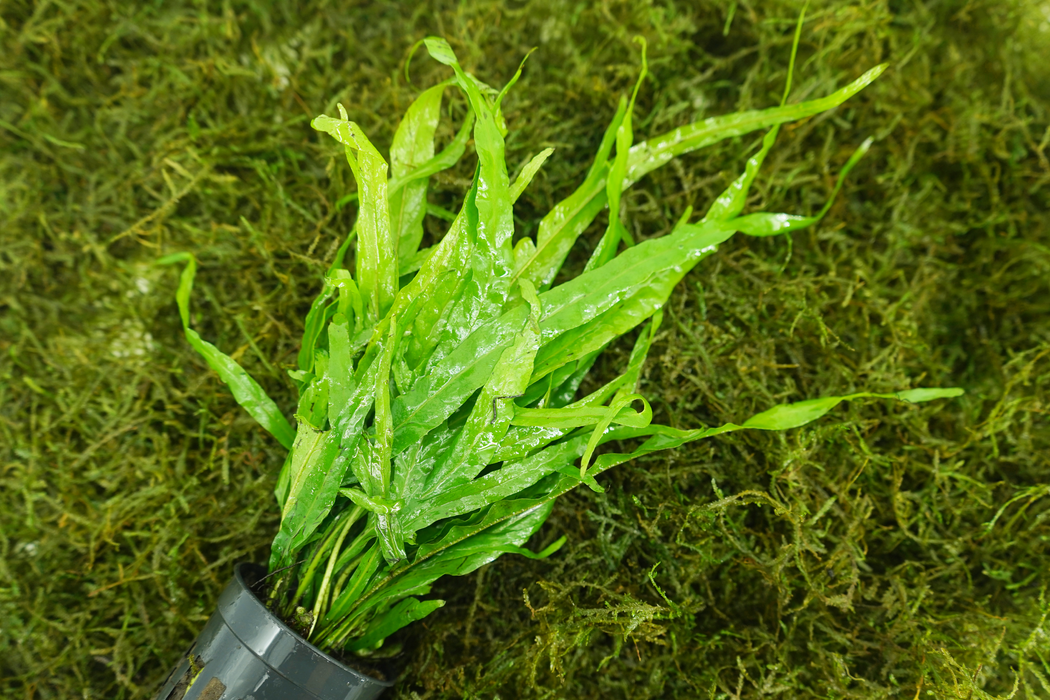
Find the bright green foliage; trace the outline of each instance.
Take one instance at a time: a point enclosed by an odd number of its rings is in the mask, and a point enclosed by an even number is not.
[[[879,62],[891,64],[874,84],[829,111],[782,126],[740,210],[816,214],[827,200],[842,164],[868,136],[875,142],[821,222],[786,236],[732,238],[676,284],[656,329],[649,322],[533,386],[515,404],[587,408],[564,427],[591,435],[619,391],[644,395],[656,422],[684,431],[741,423],[777,403],[922,386],[964,386],[965,396],[913,405],[875,398],[843,403],[822,419],[790,431],[739,430],[644,455],[598,474],[603,456],[636,451],[650,436],[599,445],[581,486],[556,499],[545,523],[521,548],[540,553],[564,537],[560,550],[542,561],[504,555],[464,577],[443,577],[417,599],[446,605],[388,638],[371,659],[404,645],[400,656],[367,664],[399,679],[390,700],[485,698],[785,699],[1046,698],[1050,687],[1046,635],[1050,616],[1050,184],[1050,79],[1043,3],[1030,0],[809,0],[788,108],[830,95]],[[0,698],[147,700],[198,633],[238,561],[266,562],[282,516],[272,497],[288,450],[239,406],[221,377],[185,338],[177,303],[178,267],[153,265],[168,253],[191,250],[197,264],[189,326],[253,376],[297,432],[298,394],[328,348],[328,406],[348,404],[358,387],[333,363],[359,360],[365,305],[354,281],[358,188],[341,146],[309,123],[342,102],[389,166],[388,202],[399,182],[394,133],[413,100],[454,73],[418,50],[404,74],[413,44],[440,31],[466,69],[500,91],[531,47],[539,46],[501,105],[512,199],[528,161],[555,148],[514,204],[515,252],[560,226],[547,214],[582,186],[623,96],[623,116],[641,67],[638,34],[646,37],[649,71],[636,99],[633,148],[689,123],[776,106],[782,100],[795,20],[805,0],[652,2],[561,0],[422,0],[418,3],[246,2],[12,2],[0,3],[0,643]],[[694,225],[760,152],[771,126],[684,153],[621,191],[620,220],[635,242],[665,237],[692,206]],[[463,151],[428,174],[421,252],[399,265],[399,288],[415,283],[422,261],[440,251],[450,262],[465,251],[441,243],[475,177],[474,116],[461,89],[444,87],[432,158]],[[335,490],[338,512],[321,523],[326,551],[296,586],[314,601],[327,570],[344,571],[372,542],[357,538],[362,519]],[[525,274],[540,294],[580,273],[608,225],[606,183],[578,204],[597,208],[549,284]],[[544,438],[517,409],[498,459],[521,461]],[[372,565],[367,558],[348,576],[329,579],[348,601]],[[433,335],[409,338],[410,359],[432,356]],[[636,400],[617,416],[639,422],[646,404]],[[581,458],[556,473],[579,479]],[[648,358],[630,375],[638,340]],[[450,503],[464,508],[465,491],[449,491]],[[603,164],[615,159],[615,127]],[[416,323],[435,313],[421,301]]]
[[[340,104],[340,118],[318,116],[311,125],[340,142],[360,187],[355,281],[333,268],[305,324],[298,433],[277,489],[283,520],[270,557],[271,603],[288,620],[302,603],[314,613],[306,636],[322,648],[374,652],[391,633],[441,607],[441,601],[420,601],[440,576],[466,574],[506,552],[545,558],[562,546],[563,538],[535,556],[521,546],[545,521],[555,499],[581,483],[601,491],[594,477],[608,468],[650,453],[738,429],[787,430],[815,421],[843,400],[876,397],[916,402],[961,395],[961,390],[918,389],[898,394],[858,393],[777,406],[736,425],[682,431],[652,423],[652,408],[634,388],[660,317],[641,335],[624,376],[595,393],[566,406],[597,352],[658,313],[683,275],[738,231],[755,236],[775,235],[814,224],[830,209],[831,199],[815,217],[763,212],[740,216],[750,188],[782,122],[816,114],[844,101],[878,77],[882,65],[828,98],[710,120],[634,146],[631,126],[638,89],[646,74],[644,41],[641,74],[625,109],[622,102],[583,188],[559,205],[539,243],[519,243],[519,253],[512,252],[513,204],[551,152],[549,148],[527,164],[513,188],[508,178],[500,100],[520,75],[521,68],[494,101],[481,84],[462,69],[447,41],[430,37],[424,42],[432,57],[456,71],[452,83],[466,93],[473,116],[478,166],[463,207],[437,251],[425,258],[410,283],[398,290],[397,264],[417,255],[428,178],[410,174],[429,162],[444,83],[425,91],[409,108],[394,138],[392,154],[402,186],[388,195],[387,164]],[[763,127],[773,127],[745,171],[695,225],[685,215],[668,235],[634,245],[619,215],[622,190],[647,171],[688,150]],[[582,275],[538,294],[533,280],[547,287],[576,238],[606,202],[610,220]],[[593,457],[597,448],[610,441],[648,437],[635,451]],[[843,167],[831,198],[871,144],[868,139]],[[193,268],[188,267],[179,295],[184,321]],[[348,290],[349,303],[325,302],[336,287]],[[414,353],[407,339],[432,337]]]
[[[230,389],[238,403],[285,447],[291,449],[295,433],[276,405],[253,378],[246,373],[238,364],[211,344],[201,339],[198,333],[190,327],[189,300],[196,271],[196,261],[187,253],[177,253],[162,258],[157,264],[186,263],[181,275],[177,296],[179,311],[186,337],[195,350],[203,356],[210,366]]]

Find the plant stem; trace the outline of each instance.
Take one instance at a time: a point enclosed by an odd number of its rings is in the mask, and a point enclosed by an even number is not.
[[[359,555],[352,560],[342,571],[332,589],[332,600],[337,600],[347,580],[361,562],[363,555]]]
[[[329,587],[334,568],[340,552],[341,546],[350,528],[361,516],[364,512],[363,508],[355,505],[345,523],[342,527],[332,550],[314,607],[313,616],[307,638],[312,633],[326,601]]]
[[[335,526],[340,519],[344,517],[348,511],[345,511],[337,515],[332,529],[319,546],[315,552],[306,571],[301,579],[293,597],[285,608],[284,612],[285,616],[290,616],[294,611],[296,606],[308,588],[322,559],[327,552],[336,532]]]
[[[329,640],[336,634],[341,634],[351,621],[349,613],[357,607],[358,599],[373,578],[380,554],[380,546],[378,541],[374,541],[370,549],[361,556],[356,563],[354,574],[350,581],[348,589],[340,594],[342,599],[344,597],[354,601],[352,608],[329,623],[322,626],[317,640],[311,640],[318,644],[325,640]],[[330,643],[329,648],[334,648]]]
[[[340,555],[336,565],[336,571],[340,573],[336,583],[332,590],[332,600],[338,599],[348,578],[356,569],[362,559],[361,553],[369,541],[376,536],[373,528],[366,526],[355,539]]]

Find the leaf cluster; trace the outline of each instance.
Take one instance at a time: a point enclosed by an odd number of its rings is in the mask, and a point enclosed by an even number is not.
[[[641,458],[596,477],[607,493],[578,488],[561,497],[527,546],[537,551],[566,534],[562,550],[542,562],[504,556],[467,577],[438,579],[431,594],[447,604],[405,633],[405,679],[391,693],[398,697],[996,697],[1045,696],[1040,591],[1047,582],[1048,331],[1046,102],[1045,16],[1032,2],[823,2],[810,2],[791,102],[828,95],[877,61],[892,62],[881,79],[840,107],[783,129],[748,199],[752,210],[819,212],[852,148],[870,134],[877,141],[822,223],[792,237],[731,239],[672,292],[639,382],[656,421],[685,429],[736,422],[779,402],[816,396],[949,383],[967,387],[966,397],[914,407],[840,406],[836,418],[783,434],[745,430]],[[638,141],[711,116],[778,103],[800,2],[424,2],[407,16],[401,3],[122,3],[10,1],[0,9],[0,496],[0,696],[147,698],[208,617],[236,562],[265,560],[280,521],[271,493],[287,450],[257,426],[182,336],[173,270],[151,266],[157,255],[187,249],[199,260],[191,326],[247,370],[292,420],[297,400],[285,369],[297,365],[305,316],[356,214],[356,187],[341,150],[308,122],[342,101],[385,157],[404,110],[420,92],[402,77],[412,42],[436,31],[448,36],[464,66],[495,84],[510,77],[529,48],[540,45],[504,105],[511,176],[545,147],[557,149],[515,204],[516,236],[535,235],[538,221],[582,182],[621,92],[630,96],[638,71],[637,33],[649,40],[649,76],[638,93],[634,127]],[[669,233],[689,203],[702,211],[742,171],[761,133],[732,138],[674,159],[622,194],[620,219],[636,241]],[[476,160],[469,155],[429,180],[423,248],[437,243],[472,183]],[[636,331],[600,355],[580,390],[584,396],[624,372]],[[556,282],[577,275],[607,227],[607,208],[581,236]],[[439,149],[454,139],[469,110],[459,89],[448,89],[436,137]],[[426,88],[450,77],[448,68],[415,55],[410,82]]]
[[[828,97],[787,106],[795,51],[780,107],[706,119],[635,145],[632,125],[635,99],[648,70],[642,38],[642,70],[630,99],[623,97],[584,182],[540,221],[536,238],[514,238],[513,206],[552,151],[548,149],[531,159],[512,184],[506,165],[502,100],[521,75],[522,66],[499,92],[463,70],[447,41],[432,36],[423,42],[433,59],[452,68],[455,76],[423,92],[409,107],[392,141],[390,166],[339,103],[339,118],[320,115],[310,125],[340,142],[358,185],[358,216],[306,318],[297,370],[290,372],[300,391],[295,431],[256,381],[189,327],[189,303],[196,263],[186,254],[167,255],[160,263],[186,262],[177,298],[187,338],[230,387],[237,401],[290,451],[275,489],[283,518],[270,554],[270,605],[323,649],[375,653],[392,633],[442,607],[444,600],[422,599],[441,576],[466,574],[508,552],[544,559],[565,544],[562,537],[536,554],[521,547],[549,516],[554,500],[582,483],[601,493],[595,475],[632,459],[738,429],[787,430],[815,421],[844,400],[873,397],[915,402],[962,395],[962,390],[916,389],[888,395],[864,392],[776,406],[739,424],[684,430],[652,423],[652,407],[635,389],[669,294],[687,272],[737,232],[762,238],[808,227],[823,218],[846,175],[872,144],[867,139],[847,161],[826,205],[814,216],[759,212],[742,215],[750,188],[782,125],[835,107],[877,79],[886,67],[879,65]],[[634,182],[678,155],[762,128],[769,129],[745,169],[694,224],[688,209],[668,235],[636,244],[620,219],[621,193]],[[462,158],[471,124],[478,161],[472,185],[441,242],[421,250],[428,179]],[[623,374],[579,399],[577,389],[607,345],[647,320]],[[444,90],[453,85],[465,93],[471,114],[449,146],[435,155],[434,139]],[[580,234],[607,205],[608,225],[580,275],[559,285],[552,284]],[[627,453],[594,454],[606,442],[648,438]],[[343,266],[350,241],[356,241],[353,275]]]

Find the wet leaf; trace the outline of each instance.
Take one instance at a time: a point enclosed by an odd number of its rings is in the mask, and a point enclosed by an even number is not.
[[[236,401],[265,429],[278,440],[280,444],[288,449],[292,448],[296,433],[273,401],[253,378],[236,362],[199,336],[190,326],[189,302],[196,270],[196,260],[188,253],[178,253],[161,258],[157,263],[164,265],[182,262],[186,264],[181,274],[176,297],[185,335],[188,341],[229,388]]]
[[[444,606],[444,600],[434,600],[422,601],[414,597],[408,597],[398,602],[389,610],[373,619],[362,635],[346,648],[351,651],[361,651],[375,648],[385,639],[407,625],[424,618],[432,612]]]
[[[326,649],[375,650],[390,634],[441,606],[440,601],[419,601],[439,576],[465,574],[507,552],[543,558],[560,548],[563,537],[536,554],[522,546],[546,519],[554,499],[581,484],[601,493],[595,477],[618,463],[741,429],[786,430],[817,420],[844,400],[877,397],[916,402],[959,395],[957,390],[919,389],[893,394],[858,393],[776,406],[742,423],[688,430],[652,424],[652,407],[637,390],[642,370],[671,293],[683,276],[737,232],[764,237],[812,225],[827,213],[842,181],[872,143],[866,140],[848,160],[825,206],[816,216],[743,212],[750,189],[774,144],[779,125],[836,107],[880,75],[881,66],[828,97],[785,107],[799,36],[797,27],[782,106],[703,120],[635,145],[633,108],[647,68],[644,41],[640,74],[631,97],[622,99],[583,184],[542,219],[535,241],[524,237],[512,250],[515,202],[552,152],[547,148],[524,165],[513,185],[508,178],[502,101],[519,78],[525,61],[499,92],[465,71],[447,42],[430,36],[423,42],[434,59],[452,68],[454,76],[421,94],[409,108],[393,139],[389,182],[386,163],[358,126],[346,118],[317,117],[311,124],[342,143],[358,184],[360,209],[355,231],[342,246],[307,317],[296,377],[300,389],[299,426],[292,452],[278,480],[283,520],[272,550],[271,568],[276,573],[303,553],[312,572],[325,568],[319,584],[308,572],[296,587],[314,611],[310,640]],[[635,245],[620,217],[623,191],[674,156],[759,129],[768,129],[759,150],[699,222],[692,223],[688,207],[670,233]],[[472,129],[477,160],[474,176],[459,213],[441,213],[451,223],[443,239],[420,251],[428,177],[462,158]],[[578,400],[574,395],[600,352],[647,320],[621,375]],[[610,220],[582,275],[551,287],[574,242],[608,203]],[[443,93],[453,85],[465,94],[471,110],[453,141],[436,155],[434,141]],[[624,438],[645,440],[631,453],[600,453],[599,447]],[[342,268],[343,255],[356,235],[357,280]],[[296,582],[299,570],[293,565],[283,580]]]
[[[387,191],[387,164],[356,123],[349,121],[344,108],[339,104],[341,118],[337,119],[322,115],[312,121],[311,126],[330,135],[343,145],[347,160],[359,185],[359,212],[355,228],[357,232],[357,280],[365,305],[367,316],[373,324],[385,315],[397,290],[397,258],[391,253],[398,248],[397,239],[391,229]]]
[[[525,166],[512,184],[510,190],[510,197],[512,202],[516,202],[538,172],[549,156],[554,152],[554,148],[546,148],[530,160]]]

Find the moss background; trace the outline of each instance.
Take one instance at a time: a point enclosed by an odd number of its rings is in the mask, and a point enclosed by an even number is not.
[[[756,185],[752,208],[808,213],[820,207],[848,153],[869,134],[879,139],[823,223],[789,239],[735,239],[685,279],[674,296],[642,389],[664,421],[683,427],[741,419],[773,403],[853,390],[958,385],[966,397],[919,406],[863,403],[788,434],[734,434],[617,469],[605,478],[606,499],[581,490],[563,499],[534,545],[567,533],[570,545],[544,563],[509,556],[437,591],[449,604],[405,636],[404,677],[390,698],[1050,698],[1050,423],[1050,6],[1042,0],[841,0],[810,4],[792,100],[826,94],[882,60],[893,64],[886,76],[841,108],[784,130]],[[163,253],[189,249],[202,263],[194,298],[197,329],[243,363],[284,407],[295,405],[285,368],[293,363],[303,316],[355,208],[339,202],[355,185],[335,145],[309,129],[308,119],[342,101],[383,150],[416,90],[445,76],[447,70],[417,54],[409,86],[402,71],[411,44],[428,33],[447,36],[470,71],[502,85],[528,48],[539,46],[506,103],[512,168],[548,145],[558,149],[516,208],[521,232],[533,233],[539,216],[577,184],[639,62],[633,35],[648,38],[651,74],[638,99],[638,139],[711,115],[778,102],[799,2],[508,0],[504,2],[118,2],[114,0],[5,1],[0,6],[0,696],[13,699],[147,698],[205,621],[235,562],[264,559],[278,520],[272,490],[282,450],[243,413],[182,337],[173,298],[178,275],[151,262]],[[730,141],[682,159],[645,178],[626,195],[629,224],[640,238],[664,234],[688,204],[703,207],[739,170],[758,137]],[[471,158],[433,184],[431,201],[455,207],[473,172]],[[620,355],[609,353],[597,378],[616,372]]]

